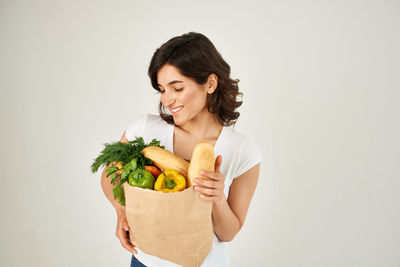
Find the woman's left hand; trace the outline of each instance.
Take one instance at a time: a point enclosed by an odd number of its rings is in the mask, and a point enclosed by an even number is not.
[[[215,161],[215,168],[214,172],[204,170],[200,171],[200,174],[208,178],[195,178],[194,181],[196,184],[193,190],[201,192],[200,197],[204,200],[210,202],[218,202],[224,198],[225,177],[220,171],[220,167],[222,163],[222,156],[218,155]]]

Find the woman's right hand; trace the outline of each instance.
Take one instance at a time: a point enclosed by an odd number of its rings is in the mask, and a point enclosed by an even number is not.
[[[134,246],[133,245],[130,241],[129,232],[130,228],[127,221],[125,213],[123,210],[117,212],[117,223],[116,236],[120,241],[123,247],[128,250],[128,251],[137,255],[138,253]]]

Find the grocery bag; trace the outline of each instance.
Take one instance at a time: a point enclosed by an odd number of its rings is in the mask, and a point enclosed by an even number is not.
[[[124,182],[123,187],[126,200],[125,203],[126,217],[130,228],[130,241],[143,252],[172,262],[187,267],[196,267],[201,265],[207,256],[211,249],[213,240],[213,229],[211,213],[212,209],[212,203],[202,200],[199,196],[199,192],[193,190],[193,186],[181,191],[169,193],[134,187]]]

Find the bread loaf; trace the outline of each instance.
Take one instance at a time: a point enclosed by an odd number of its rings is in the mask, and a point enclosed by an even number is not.
[[[189,163],[185,160],[175,155],[169,151],[155,146],[150,146],[143,149],[142,152],[143,156],[153,161],[154,165],[155,165],[159,168],[164,171],[168,169],[173,169],[179,172],[182,176],[188,177],[188,171]]]
[[[195,184],[193,180],[197,177],[206,178],[200,174],[200,170],[214,171],[214,165],[215,161],[214,156],[214,147],[210,144],[205,142],[201,142],[196,145],[192,153],[192,155],[188,170],[188,187],[189,187]]]

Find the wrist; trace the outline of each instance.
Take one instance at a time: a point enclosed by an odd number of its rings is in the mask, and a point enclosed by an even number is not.
[[[118,215],[123,214],[125,214],[125,206],[123,206],[119,205],[115,207],[116,211],[116,212]]]
[[[227,204],[227,200],[224,194],[219,198],[221,199],[219,199],[212,204],[216,207],[221,207]]]

